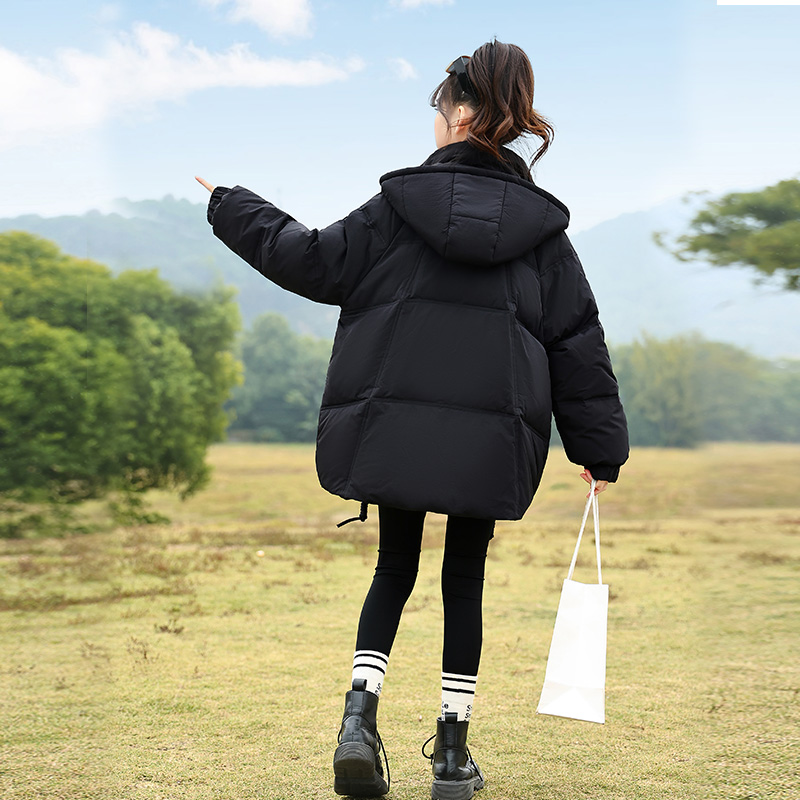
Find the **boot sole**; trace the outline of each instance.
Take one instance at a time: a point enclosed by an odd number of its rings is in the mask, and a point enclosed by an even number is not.
[[[334,771],[334,793],[341,795],[348,795],[358,797],[379,797],[388,793],[388,786],[385,780],[375,769],[375,752],[370,746],[362,743],[349,742],[340,744],[335,751],[333,763]]]
[[[431,791],[431,796],[433,800],[468,800],[473,797],[474,792],[483,788],[486,783],[481,777],[477,776],[473,778],[465,781],[456,781],[434,780]]]

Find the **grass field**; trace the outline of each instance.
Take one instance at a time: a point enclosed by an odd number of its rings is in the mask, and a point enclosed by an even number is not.
[[[358,612],[371,578],[377,546],[377,515],[337,530],[334,523],[357,513],[357,507],[319,489],[309,446],[219,445],[209,453],[216,473],[209,489],[185,503],[166,495],[153,496],[153,506],[173,519],[171,524],[55,538],[0,542],[0,798],[86,800],[334,798],[330,765],[349,675]],[[554,618],[586,491],[576,468],[554,452],[535,503],[521,522],[499,522],[487,566],[484,653],[469,744],[488,778],[479,800],[601,800],[705,798],[800,799],[800,594],[800,446],[719,445],[695,451],[636,450],[619,483],[600,497],[605,579],[611,586],[605,726],[535,715]],[[382,696],[379,721],[393,771],[390,798],[422,800],[430,795],[429,765],[418,752],[438,713],[441,628],[438,577],[445,517],[429,514],[420,577],[401,624]],[[592,581],[591,548],[587,548],[575,579]]]

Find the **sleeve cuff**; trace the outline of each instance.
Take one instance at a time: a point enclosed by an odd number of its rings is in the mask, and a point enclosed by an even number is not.
[[[213,225],[213,220],[216,210],[223,198],[230,190],[230,188],[221,186],[217,186],[213,191],[209,200],[207,214],[208,223]]]
[[[620,470],[620,465],[613,466],[611,465],[585,465],[595,480],[600,480],[607,481],[611,483],[615,482],[618,478]]]

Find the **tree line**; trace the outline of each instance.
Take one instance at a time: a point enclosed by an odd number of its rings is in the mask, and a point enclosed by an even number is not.
[[[800,360],[771,360],[762,358],[734,345],[706,340],[699,335],[691,334],[660,340],[644,334],[635,342],[610,348],[628,421],[631,443],[637,446],[694,447],[705,442],[722,441],[757,441],[800,442]]]
[[[800,441],[800,360],[764,360],[742,348],[689,334],[661,340],[643,333],[637,341],[612,348],[612,356],[628,420],[632,445],[690,447],[709,441]],[[730,193],[707,202],[694,216],[685,232],[670,242],[662,231],[653,234],[654,240],[680,260],[699,260],[718,267],[747,266],[759,282],[769,282],[789,292],[800,292],[800,180],[792,178],[757,191]],[[247,380],[232,404],[239,417],[234,426],[266,439],[312,440],[323,384],[325,344],[296,338],[285,324],[274,319],[258,322],[260,333],[245,337],[244,363]],[[292,369],[287,371],[279,359],[269,364],[270,350],[262,335],[284,343],[275,349],[295,354]],[[271,397],[272,413],[258,398]]]
[[[32,503],[68,504],[121,492],[130,511],[136,509],[135,497],[152,488],[172,489],[188,497],[210,478],[205,458],[208,445],[227,437],[269,442],[313,442],[332,343],[295,333],[282,315],[262,314],[244,334],[232,290],[223,286],[201,293],[178,292],[153,271],[126,271],[115,277],[106,266],[64,254],[54,244],[24,232],[0,234],[0,511],[17,520],[9,530],[19,530],[20,510]],[[766,360],[736,346],[687,335],[660,340],[644,334],[636,341],[611,348],[634,446],[692,447],[707,441],[800,441],[800,360]],[[784,270],[787,287],[793,286],[791,270]]]
[[[631,443],[635,446],[691,447],[714,441],[800,441],[800,360],[768,360],[731,344],[706,340],[697,333],[662,339],[643,334],[635,342],[611,347],[611,355],[629,425]],[[229,407],[235,416],[229,430],[233,436],[258,441],[313,441],[331,346],[330,342],[293,333],[285,319],[275,313],[263,315],[243,337],[241,352],[245,377],[244,384],[235,389]]]

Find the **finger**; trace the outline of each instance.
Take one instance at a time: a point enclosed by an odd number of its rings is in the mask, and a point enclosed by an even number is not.
[[[202,185],[210,192],[213,192],[215,187],[211,184],[199,176],[195,176],[195,179]]]
[[[580,474],[580,476],[585,482],[590,483],[591,483],[591,478],[589,474],[585,471],[584,472]]]

